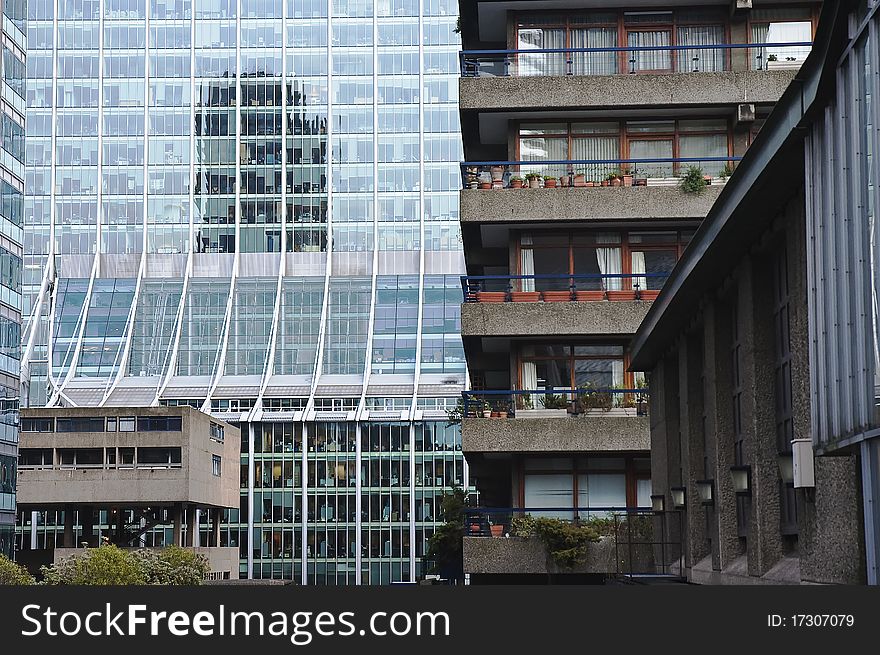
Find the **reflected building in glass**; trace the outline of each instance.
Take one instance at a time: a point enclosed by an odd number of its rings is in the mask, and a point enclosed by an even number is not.
[[[12,557],[14,537],[19,417],[19,382],[22,292],[22,224],[25,171],[24,165],[25,105],[24,101],[26,37],[24,0],[6,0],[0,4],[3,13],[2,36],[2,80],[0,84],[0,103],[2,107],[2,126],[0,130],[0,553]]]
[[[378,584],[416,579],[444,489],[468,483],[457,426],[448,425],[446,409],[454,405],[464,384],[465,366],[460,336],[460,274],[463,270],[458,213],[460,143],[457,103],[457,2],[452,0],[29,0],[28,150],[24,274],[23,387],[28,405],[110,406],[193,405],[242,426],[241,507],[227,516],[222,545],[240,546],[242,577],[292,579],[308,584]],[[51,545],[59,516],[22,516],[21,548]],[[168,537],[159,529],[148,536],[157,545]]]

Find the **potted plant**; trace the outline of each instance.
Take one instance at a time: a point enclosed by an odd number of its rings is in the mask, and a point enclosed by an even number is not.
[[[528,187],[532,189],[540,188],[542,179],[538,173],[528,173],[525,177],[528,183]]]
[[[726,179],[732,175],[734,170],[729,161],[719,173],[719,178],[726,181]]]
[[[490,418],[492,415],[492,411],[490,406],[487,401],[483,400],[484,401],[480,401],[480,412],[483,418]]]
[[[559,183],[561,187],[567,187],[571,186],[571,176],[566,174],[559,177]]]
[[[490,533],[493,538],[498,538],[503,536],[503,528],[504,528],[503,524],[490,524]]]
[[[575,173],[573,177],[573,186],[577,187],[581,187],[592,186],[592,183],[587,183],[586,179],[586,175],[583,173]]]
[[[545,302],[567,302],[571,300],[571,289],[567,290],[545,290],[541,293]]]
[[[534,417],[541,417],[545,418],[556,417],[563,417],[567,415],[568,402],[563,394],[558,395],[551,392],[543,395],[540,399],[541,410],[533,410]]]
[[[510,178],[511,188],[517,189],[521,189],[523,187],[524,179],[518,176],[514,176]]]
[[[623,172],[620,177],[621,177],[624,186],[628,187],[633,185],[634,176],[630,173],[626,172]]]
[[[502,291],[478,291],[476,294],[476,298],[478,302],[490,302],[492,303],[505,302],[507,294]]]
[[[494,184],[490,181],[480,181],[479,186],[480,189],[491,189],[493,185]]]
[[[644,377],[640,377],[636,382],[636,388],[638,391],[635,400],[636,412],[638,416],[646,416],[648,413],[648,404],[647,381]]]
[[[697,166],[689,166],[684,174],[681,178],[680,187],[683,193],[701,195],[705,190],[707,184],[702,167]]]
[[[500,165],[494,165],[490,166],[490,170],[491,180],[494,182],[502,182],[505,170],[505,167]]]
[[[553,176],[544,176],[544,188],[555,188],[557,185],[557,178]]]
[[[511,302],[538,302],[540,299],[540,292],[536,291],[511,291]]]

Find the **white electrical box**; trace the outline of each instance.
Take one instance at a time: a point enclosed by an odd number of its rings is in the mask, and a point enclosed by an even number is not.
[[[796,488],[810,488],[815,487],[814,458],[812,439],[808,438],[804,439],[793,439],[791,443],[792,447],[793,469],[793,486]]]

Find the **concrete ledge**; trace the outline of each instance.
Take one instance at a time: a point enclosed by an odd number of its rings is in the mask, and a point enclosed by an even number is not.
[[[466,77],[460,79],[460,110],[478,110],[570,108],[574,109],[643,107],[660,105],[675,107],[729,105],[744,103],[769,104],[777,102],[798,71],[793,70],[735,71],[652,75],[572,76],[486,77]]]
[[[508,223],[541,221],[630,220],[653,219],[704,219],[723,188],[721,184],[708,186],[703,194],[686,194],[676,187],[652,186],[539,189],[461,190],[460,195],[460,219],[462,223]]]
[[[648,417],[612,416],[582,417],[490,419],[480,418],[465,418],[462,422],[462,450],[466,453],[593,452],[598,451],[650,451],[650,430]]]
[[[713,570],[711,556],[706,557],[692,567],[687,573],[688,581],[695,584],[716,585],[784,585],[801,584],[800,569],[800,559],[796,557],[784,557],[763,576],[749,576],[747,557],[743,555],[736,559],[727,567],[722,570]]]
[[[464,537],[463,542],[463,563],[465,572],[475,574],[515,574],[608,573],[616,571],[614,541],[610,538],[604,536],[600,542],[588,545],[588,554],[584,565],[568,569],[560,569],[548,560],[543,544],[538,538],[520,538]]]
[[[577,302],[545,302],[463,303],[461,311],[462,336],[504,336],[631,335],[635,333],[651,306],[649,301],[581,301]]]

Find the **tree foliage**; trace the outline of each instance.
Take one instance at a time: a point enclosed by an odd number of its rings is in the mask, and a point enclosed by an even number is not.
[[[432,561],[431,572],[453,580],[463,580],[462,541],[464,534],[464,510],[466,502],[466,494],[462,488],[454,487],[452,491],[444,494],[441,500],[441,512],[446,521],[437,528],[429,541],[427,554],[427,558]]]
[[[14,562],[4,555],[0,553],[0,586],[11,585],[19,586],[22,585],[31,585],[35,584],[35,579],[24,567]]]
[[[190,550],[175,546],[159,549],[124,550],[110,544],[104,544],[97,548],[87,548],[52,565],[41,568],[46,585],[199,585],[210,569],[205,557]]]
[[[598,542],[600,538],[600,531],[590,524],[580,524],[555,518],[534,517],[527,515],[515,518],[512,522],[512,532],[514,536],[525,537],[538,537],[544,545],[549,560],[558,567],[569,569],[585,563],[589,544]]]

